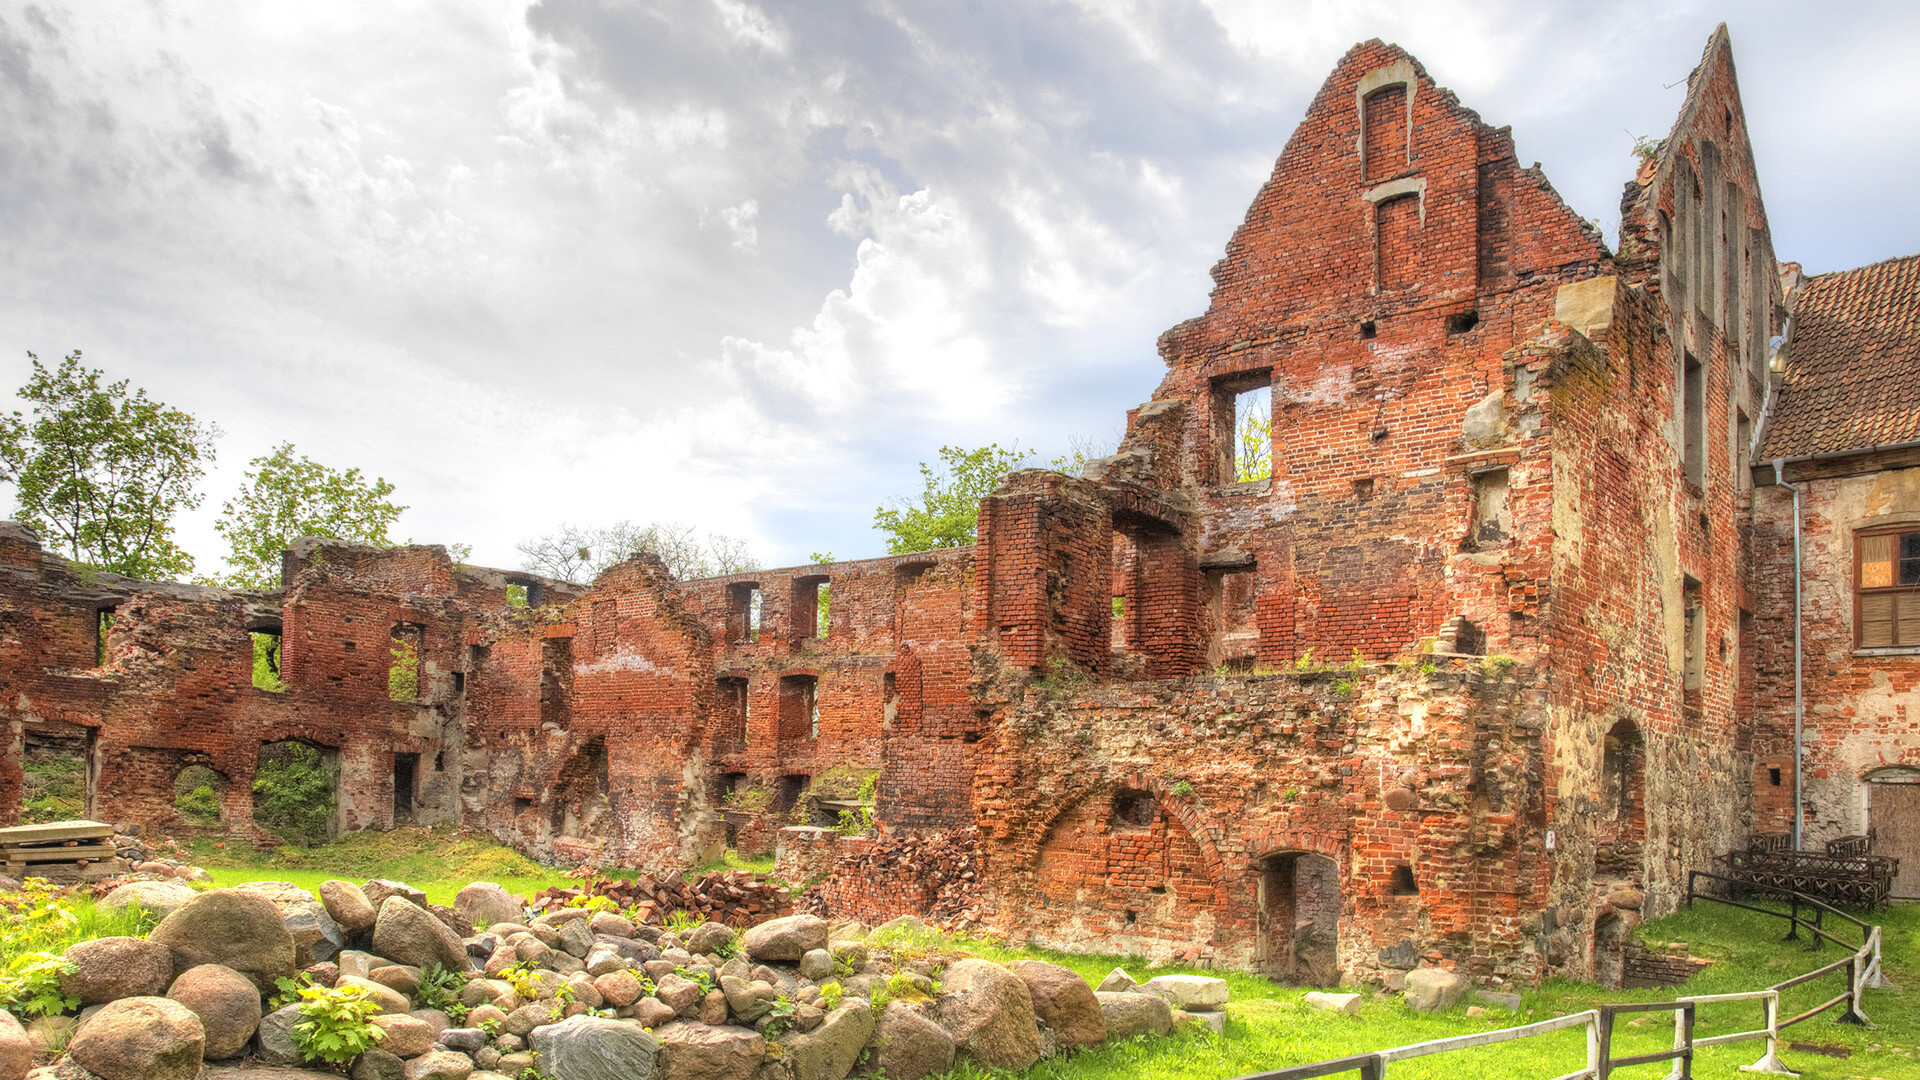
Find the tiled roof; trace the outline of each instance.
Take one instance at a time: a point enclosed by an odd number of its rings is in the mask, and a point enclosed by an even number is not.
[[[1920,254],[1810,278],[1795,308],[1791,343],[1778,401],[1770,419],[1761,458],[1795,457],[1920,440]]]

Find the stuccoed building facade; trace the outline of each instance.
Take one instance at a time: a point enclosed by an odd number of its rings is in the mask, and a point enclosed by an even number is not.
[[[245,594],[76,574],[19,527],[0,527],[0,720],[9,725],[0,806],[18,807],[23,763],[54,752],[84,756],[91,813],[156,829],[263,839],[251,790],[262,756],[290,740],[318,749],[338,776],[337,829],[460,820],[550,860],[681,869],[733,848],[772,851],[812,905],[867,919],[909,912],[967,917],[1034,943],[1247,968],[1298,982],[1397,981],[1416,965],[1446,965],[1489,984],[1563,973],[1618,982],[1631,960],[1626,930],[1682,897],[1686,872],[1792,818],[1797,789],[1809,840],[1912,821],[1916,654],[1906,542],[1920,533],[1915,476],[1915,287],[1911,261],[1800,282],[1775,262],[1725,31],[1711,38],[1675,125],[1626,183],[1617,252],[1487,125],[1398,48],[1372,41],[1351,49],[1325,82],[1216,267],[1209,310],[1162,335],[1165,380],[1128,418],[1122,446],[1075,476],[1022,470],[983,501],[974,546],[680,583],[647,557],[620,564],[587,587],[458,564],[434,546],[377,550],[304,540],[287,554],[281,592]],[[1852,355],[1864,348],[1889,391],[1872,427],[1821,424],[1856,412]],[[176,789],[190,767],[215,776],[217,816],[183,811]],[[1796,639],[1791,540],[1797,489],[1803,614]],[[253,681],[260,640],[277,643],[277,679]],[[1240,439],[1249,407],[1271,425],[1265,448]],[[1791,732],[1797,699],[1805,754],[1797,772]]]

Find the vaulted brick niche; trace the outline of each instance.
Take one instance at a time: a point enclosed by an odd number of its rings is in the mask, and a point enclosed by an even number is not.
[[[1601,770],[1597,828],[1595,834],[1595,877],[1616,880],[1639,880],[1642,875],[1643,850],[1646,834],[1646,750],[1641,730],[1631,719],[1618,721],[1605,735]]]

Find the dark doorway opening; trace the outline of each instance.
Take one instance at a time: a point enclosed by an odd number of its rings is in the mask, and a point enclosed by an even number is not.
[[[413,822],[419,755],[415,753],[395,753],[394,758],[393,781],[393,820],[395,825],[407,824]]]

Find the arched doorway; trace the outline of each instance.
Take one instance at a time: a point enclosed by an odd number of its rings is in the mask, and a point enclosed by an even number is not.
[[[1288,851],[1271,854],[1255,862],[1258,919],[1254,969],[1270,978],[1297,985],[1334,986],[1341,980],[1337,952],[1341,902],[1339,865],[1331,858],[1309,852]]]

